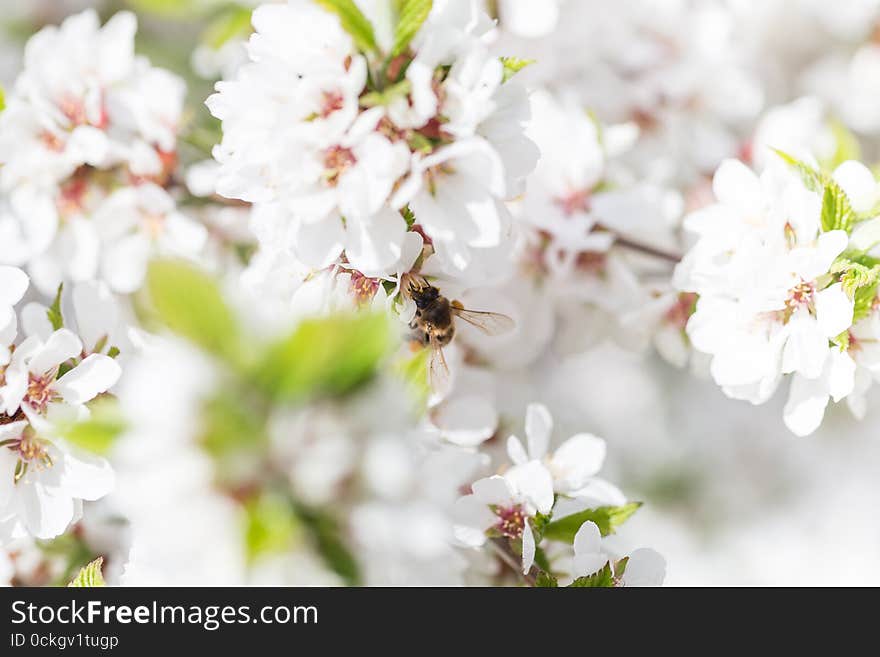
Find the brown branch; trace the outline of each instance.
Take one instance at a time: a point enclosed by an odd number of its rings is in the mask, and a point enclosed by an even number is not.
[[[669,252],[659,248],[639,242],[623,236],[615,231],[601,224],[596,224],[593,230],[600,230],[605,231],[613,235],[617,245],[626,248],[674,263],[678,263],[683,257],[681,254]]]
[[[521,577],[528,586],[532,587],[536,587],[536,580],[531,568],[529,573],[523,574],[521,559],[511,551],[508,543],[504,539],[494,538],[487,541],[490,547],[500,559],[520,577]]]

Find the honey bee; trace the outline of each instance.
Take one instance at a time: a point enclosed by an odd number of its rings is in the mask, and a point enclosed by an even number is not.
[[[487,335],[500,335],[513,329],[514,323],[510,317],[499,313],[465,309],[461,302],[449,299],[442,295],[438,289],[423,279],[414,277],[408,284],[408,293],[416,305],[416,310],[410,325],[415,340],[422,345],[431,349],[428,371],[429,380],[433,390],[446,390],[449,374],[449,370],[442,349],[451,342],[456,332],[455,319],[459,318],[474,326]]]

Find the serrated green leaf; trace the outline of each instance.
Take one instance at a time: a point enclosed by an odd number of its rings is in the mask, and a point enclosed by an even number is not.
[[[546,572],[542,570],[536,577],[535,584],[536,587],[549,587],[553,588],[558,587],[558,582],[556,577],[551,574]]]
[[[503,77],[503,82],[507,82],[509,80],[517,73],[526,67],[534,63],[536,60],[530,60],[513,57],[501,57],[500,59],[504,68]]]
[[[102,455],[107,454],[115,441],[126,429],[126,422],[115,400],[110,398],[100,398],[89,406],[90,413],[88,418],[60,429],[61,436],[70,443],[88,451]]]
[[[405,52],[412,40],[421,28],[430,13],[433,4],[432,0],[404,0],[399,3],[398,20],[395,30],[393,47],[390,56],[395,57]]]
[[[575,579],[569,586],[573,588],[609,588],[615,586],[615,581],[610,562],[607,562],[604,567],[595,573]]]
[[[811,166],[778,149],[771,148],[777,155],[798,172],[807,188],[811,191],[822,193],[825,185],[826,176]]]
[[[217,282],[209,275],[192,264],[177,260],[155,260],[149,264],[146,284],[153,306],[166,327],[211,353],[237,363],[240,358],[240,330],[233,312],[226,303]]]
[[[47,310],[47,317],[54,331],[64,327],[64,322],[61,307],[61,299],[63,288],[63,282],[58,287],[55,297],[51,306]]]
[[[316,3],[328,11],[337,15],[343,28],[352,38],[358,50],[368,53],[375,52],[377,48],[373,26],[360,10],[353,0],[315,0]]]
[[[857,289],[853,298],[854,302],[853,313],[853,324],[866,317],[872,312],[875,303],[877,299],[878,287],[878,282],[874,282],[873,284]]]
[[[68,587],[102,587],[106,586],[102,573],[103,557],[99,557],[82,568],[74,579],[68,585]]]
[[[408,230],[413,226],[417,222],[414,212],[410,209],[409,205],[403,207],[400,212],[406,222]]]
[[[303,321],[291,335],[269,348],[262,359],[255,373],[257,384],[273,398],[288,401],[318,394],[339,395],[344,394],[370,378],[381,360],[389,351],[392,345],[392,330],[385,314],[353,313]]]
[[[829,177],[826,177],[824,187],[821,214],[821,225],[823,231],[842,230],[851,231],[854,215],[853,209],[847,196],[840,186]]]
[[[545,539],[560,541],[571,544],[574,540],[575,535],[584,522],[591,521],[597,525],[603,537],[614,532],[617,527],[621,525],[635,513],[642,504],[641,502],[632,502],[621,506],[604,506],[586,510],[560,518],[546,525],[543,533]]]

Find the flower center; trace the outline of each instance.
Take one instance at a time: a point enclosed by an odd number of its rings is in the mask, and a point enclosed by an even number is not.
[[[49,375],[41,377],[30,373],[26,396],[27,403],[40,413],[44,412],[50,401],[52,401],[55,395],[51,385],[55,379],[54,375]]]
[[[351,271],[351,281],[350,286],[351,292],[355,298],[356,302],[359,306],[369,303],[374,298],[379,286],[379,279],[374,278],[370,278],[357,271]]]
[[[494,509],[494,512],[499,519],[494,527],[504,536],[511,539],[515,539],[521,537],[525,526],[526,519],[526,515],[521,505],[518,504],[511,507],[498,507]]]
[[[32,466],[38,471],[53,467],[53,461],[48,451],[46,442],[37,437],[32,428],[27,427],[19,437],[3,441],[0,446],[4,446],[18,454],[18,459],[13,476],[13,482],[18,483]]]
[[[357,162],[355,155],[351,149],[336,145],[324,151],[324,155],[325,179],[330,186],[337,186],[340,176]]]
[[[344,96],[338,91],[324,91],[322,94],[322,101],[320,115],[322,118],[326,118],[335,112],[343,108],[344,104]]]
[[[801,306],[807,305],[812,302],[815,289],[814,283],[803,281],[795,286],[789,291],[786,306],[793,310]]]

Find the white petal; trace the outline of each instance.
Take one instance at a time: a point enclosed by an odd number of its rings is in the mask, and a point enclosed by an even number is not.
[[[542,459],[547,452],[553,425],[552,417],[547,407],[542,404],[529,404],[526,413],[525,428],[528,445],[528,452],[532,459]]]
[[[527,574],[533,565],[536,551],[536,543],[528,520],[526,520],[522,536],[522,561],[523,573]]]
[[[344,248],[345,233],[340,216],[331,216],[323,220],[312,223],[301,223],[295,230],[293,236],[293,247],[298,257],[307,265],[320,269],[327,267],[337,259]]]
[[[37,482],[26,483],[20,482],[22,489],[20,493],[24,516],[23,520],[30,534],[36,538],[43,539],[53,538],[63,533],[75,516],[75,508],[72,498],[63,491],[56,489],[50,489]]]
[[[481,479],[473,483],[471,487],[475,498],[485,505],[507,505],[511,504],[513,495],[513,490],[510,484],[505,477],[494,475],[490,477]]]
[[[28,277],[23,271],[15,267],[0,265],[0,306],[10,306],[14,305],[20,301],[28,287]]]
[[[716,171],[713,180],[713,192],[720,203],[732,206],[749,215],[760,209],[762,194],[760,182],[756,174],[739,160],[728,159],[723,161]]]
[[[575,535],[573,542],[575,554],[599,553],[601,549],[602,541],[601,533],[597,525],[592,521],[586,521],[581,526]]]
[[[74,497],[86,500],[98,500],[112,491],[115,483],[115,474],[106,459],[85,455],[75,456],[69,452],[64,455],[63,472],[61,476],[60,487]]]
[[[514,466],[507,471],[504,478],[510,483],[516,493],[534,506],[540,513],[547,513],[551,510],[554,499],[553,482],[551,474],[541,462],[533,460],[526,464]]]
[[[809,379],[796,374],[793,379],[790,390],[789,397],[784,409],[784,420],[786,425],[795,435],[802,436],[809,435],[820,426],[829,398],[825,380],[819,379]]]
[[[53,369],[68,359],[78,356],[82,350],[82,345],[78,337],[68,329],[62,328],[53,333],[45,343],[37,350],[28,363],[28,370],[36,374],[41,375]]]
[[[789,321],[787,328],[789,335],[783,350],[782,361],[782,373],[798,372],[811,379],[820,376],[829,350],[827,335],[820,328],[818,323],[805,309],[795,313]]]
[[[508,437],[507,446],[507,452],[510,459],[515,465],[521,465],[528,462],[529,458],[527,453],[520,440],[516,436],[512,435]]]
[[[825,336],[829,338],[834,338],[852,325],[854,303],[842,289],[842,284],[837,283],[815,294],[815,303],[816,315],[819,326]]]
[[[860,214],[870,211],[877,202],[878,192],[877,182],[869,169],[861,163],[854,161],[845,161],[834,170],[833,177],[846,194],[855,212]]]
[[[119,308],[113,295],[107,286],[98,282],[76,283],[72,293],[72,301],[77,320],[78,333],[82,339],[87,350],[92,351],[98,342],[109,335],[118,322]]]
[[[551,458],[550,466],[557,488],[561,493],[582,488],[592,476],[598,473],[604,462],[606,451],[606,444],[604,440],[590,434],[578,434],[567,440],[556,450]]]
[[[149,238],[141,233],[136,233],[120,239],[105,249],[101,264],[103,278],[114,291],[123,294],[129,294],[139,289],[143,282],[146,272],[146,268],[151,249]]]
[[[389,268],[397,263],[401,256],[404,238],[407,230],[405,221],[399,213],[386,207],[368,218],[349,217],[346,228],[345,249],[347,257],[352,266],[368,276],[378,276],[387,272]]]
[[[826,373],[828,381],[828,391],[834,401],[837,402],[850,394],[853,390],[855,386],[856,363],[848,353],[837,349],[832,349],[826,364]]]
[[[21,311],[21,320],[23,332],[29,336],[34,335],[38,336],[41,340],[48,340],[54,330],[47,314],[48,309],[45,305],[31,301]]]
[[[121,368],[113,358],[100,354],[92,354],[58,380],[54,385],[55,390],[61,395],[65,402],[72,404],[82,404],[92,399],[99,394],[106,391],[117,382],[121,373]]]
[[[434,415],[433,422],[438,428],[443,438],[456,445],[472,447],[480,444],[491,437],[495,433],[498,423],[498,415],[496,409],[485,397],[473,395],[455,397],[442,405]]]
[[[651,548],[640,548],[635,550],[629,555],[623,579],[626,586],[639,587],[660,586],[664,582],[666,571],[666,562],[663,556]]]

